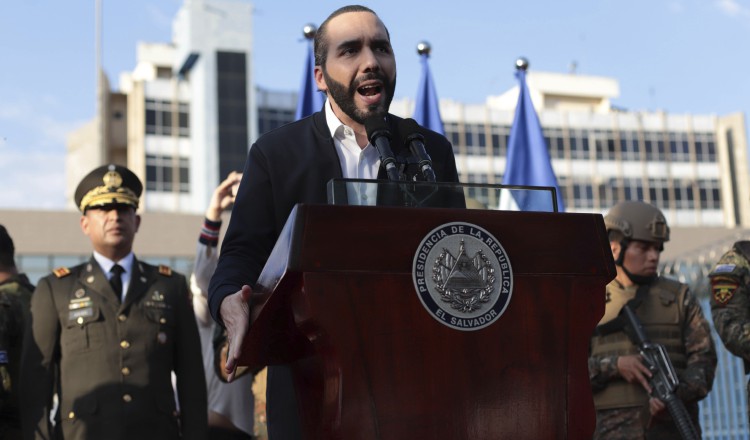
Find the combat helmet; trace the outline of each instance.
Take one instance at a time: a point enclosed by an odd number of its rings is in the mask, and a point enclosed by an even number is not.
[[[622,267],[625,250],[632,240],[636,240],[659,243],[661,251],[665,242],[669,241],[669,228],[662,212],[654,206],[641,201],[624,201],[613,206],[604,218],[605,226],[608,233],[613,230],[619,232],[623,235],[620,252],[614,263]],[[629,277],[635,281],[638,277],[628,273]]]
[[[613,206],[604,218],[604,220],[607,231],[616,230],[622,233],[626,240],[638,240],[652,242],[663,243],[669,241],[669,229],[665,217],[659,209],[647,203],[639,201],[624,201]]]

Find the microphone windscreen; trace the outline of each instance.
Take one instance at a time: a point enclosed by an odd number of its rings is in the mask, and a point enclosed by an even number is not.
[[[410,118],[406,118],[399,122],[399,132],[402,136],[406,136],[405,141],[406,144],[410,143],[412,140],[416,140],[423,141],[424,137],[419,131],[419,125],[414,119]]]
[[[377,114],[367,118],[365,121],[365,127],[367,136],[369,141],[373,143],[375,137],[382,136],[386,136],[389,140],[391,137],[390,132],[387,124],[383,116],[379,114]]]

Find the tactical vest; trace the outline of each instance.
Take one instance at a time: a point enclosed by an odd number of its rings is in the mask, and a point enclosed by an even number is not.
[[[682,327],[685,317],[683,303],[688,286],[673,280],[660,277],[652,285],[636,312],[651,342],[664,345],[676,371],[679,373],[685,369],[687,360],[682,337]],[[631,384],[619,377],[609,382],[603,390],[594,394],[594,402],[596,410],[639,406],[647,404],[649,396],[640,384]],[[623,331],[621,330],[605,335],[594,335],[591,342],[592,356],[606,356],[638,354],[638,349]],[[621,307],[623,303],[617,300],[626,291],[614,281],[607,286],[607,295],[612,298],[606,305],[617,304]]]

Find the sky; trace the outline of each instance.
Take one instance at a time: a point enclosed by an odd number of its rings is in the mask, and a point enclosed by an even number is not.
[[[530,70],[566,73],[575,65],[577,74],[609,77],[620,81],[620,96],[611,100],[615,106],[632,110],[662,110],[672,113],[715,114],[750,113],[750,0],[535,0],[513,1],[470,0],[450,1],[383,0],[361,3],[374,9],[389,29],[397,59],[398,79],[396,98],[415,98],[420,67],[416,44],[426,39],[433,47],[430,66],[439,98],[469,103],[483,103],[487,96],[498,95],[515,86],[514,62],[520,55],[530,60]],[[93,118],[95,110],[95,0],[5,0],[0,2],[0,209],[64,209],[66,136]],[[295,91],[299,88],[306,49],[301,30],[306,23],[320,24],[330,12],[347,3],[328,0],[255,0],[252,25],[254,38],[253,59],[256,85],[272,90]],[[102,0],[102,66],[116,90],[120,73],[134,69],[137,42],[171,42],[172,20],[184,0]]]

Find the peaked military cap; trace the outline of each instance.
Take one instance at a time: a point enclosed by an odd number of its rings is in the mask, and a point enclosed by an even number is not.
[[[124,166],[110,164],[96,168],[83,178],[75,191],[74,200],[81,212],[85,212],[89,208],[115,204],[128,205],[138,209],[139,199],[143,189],[142,183],[134,173]]]

